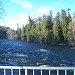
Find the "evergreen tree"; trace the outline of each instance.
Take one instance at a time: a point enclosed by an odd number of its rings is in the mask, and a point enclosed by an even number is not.
[[[49,14],[47,17],[47,22],[46,26],[47,34],[47,42],[48,44],[52,44],[53,40],[53,34],[52,30],[53,26],[53,21],[52,17],[53,19],[52,12],[51,10]]]
[[[19,24],[17,22],[17,34],[19,41],[21,38],[21,28],[19,28]]]
[[[41,29],[40,34],[40,39],[39,37],[40,43],[45,43],[45,35],[44,37],[45,34],[45,30],[46,32],[45,27],[47,21],[46,20],[46,15],[43,15],[43,17],[40,27],[40,31]]]
[[[62,28],[63,32],[64,42],[67,42],[68,41],[67,37],[68,39],[67,30],[68,30],[67,27],[67,20],[66,11],[65,10],[61,10],[61,18]]]
[[[54,20],[53,30],[54,38],[54,43],[58,43],[59,35],[59,31],[60,23],[59,14],[58,12]]]
[[[34,38],[35,33],[34,35],[35,23],[35,22],[29,15],[29,21],[28,19],[29,22],[26,26],[26,37],[27,41],[31,42],[34,41],[35,37]]]
[[[49,12],[51,13],[47,16],[47,20],[46,29],[51,30],[53,26],[52,15],[52,11]]]
[[[72,22],[72,18],[70,12],[69,13],[70,9],[67,9],[67,25],[70,25],[68,24]]]
[[[23,25],[21,33],[21,37],[23,41],[26,39],[25,33],[26,31],[24,25]]]

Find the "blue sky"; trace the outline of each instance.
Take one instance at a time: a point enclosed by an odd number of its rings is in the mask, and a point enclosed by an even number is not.
[[[6,13],[5,19],[4,23],[1,24],[4,26],[10,26],[8,27],[16,29],[17,25],[15,24],[19,23],[19,26],[22,27],[23,23],[25,25],[28,21],[27,22],[28,18],[28,14],[29,15],[32,17],[34,17],[35,15],[36,18],[41,15],[44,14],[48,14],[51,9],[53,12],[53,16],[55,16],[56,12],[60,11],[62,9],[68,10],[66,9],[70,8],[70,12],[72,15],[74,11],[75,13],[75,7],[74,9],[75,5],[75,0],[0,0],[1,1],[3,2],[5,11]]]

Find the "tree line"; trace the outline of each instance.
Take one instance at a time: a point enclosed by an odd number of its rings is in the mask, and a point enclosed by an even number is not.
[[[56,16],[53,18],[52,11],[50,11],[48,15],[45,15],[45,14],[41,17],[35,18],[33,19],[32,17],[28,16],[29,17],[29,21],[28,19],[29,23],[27,24],[25,24],[27,25],[22,27],[22,28],[17,27],[17,31],[18,39],[20,39],[24,41],[25,40],[29,42],[45,43],[48,44],[74,44],[75,38],[74,33],[75,35],[75,23],[74,16],[72,17],[70,13],[70,9],[66,10],[68,11],[62,10],[60,11],[62,12],[57,12]]]
[[[17,32],[15,30],[11,29],[10,28],[5,26],[4,28],[4,26],[0,26],[0,39],[17,39]]]
[[[0,39],[6,38],[6,32],[8,28],[9,27],[6,27],[0,26]]]
[[[13,30],[8,27],[6,27],[0,26],[0,38],[5,38],[5,35],[7,39],[14,39],[21,40],[29,42],[43,43],[52,45],[67,44],[71,45],[75,44],[75,18],[74,14],[73,17],[70,13],[70,9],[66,10],[68,11],[62,10],[60,11],[62,12],[57,12],[56,16],[54,17],[53,18],[52,11],[50,11],[48,15],[45,14],[41,16],[43,17],[33,18],[29,16],[27,17],[29,17],[28,21],[29,21],[25,26],[24,24],[22,28],[19,28],[18,24],[19,25],[17,22],[17,30]]]

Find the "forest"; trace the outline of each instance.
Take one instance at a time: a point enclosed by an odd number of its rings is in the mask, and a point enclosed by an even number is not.
[[[73,45],[75,42],[75,18],[74,14],[72,18],[72,15],[70,13],[70,9],[67,9],[67,11],[63,10],[60,11],[62,12],[57,12],[56,16],[53,18],[52,11],[50,11],[48,15],[44,14],[43,16],[42,14],[42,17],[35,18],[33,19],[32,17],[28,16],[29,18],[28,22],[29,21],[28,25],[27,23],[26,26],[24,26],[21,28],[18,27],[17,30],[18,39],[20,39],[24,41],[25,40],[29,42],[33,42],[42,43],[53,45],[54,44],[55,46],[55,44],[57,45],[62,44],[66,44]]]
[[[7,38],[8,39],[14,39],[21,40],[29,42],[41,43],[45,44],[54,45],[74,45],[75,43],[75,15],[72,16],[70,13],[70,9],[66,9],[68,10],[61,10],[59,13],[58,11],[55,17],[54,18],[51,10],[48,15],[44,14],[40,17],[36,18],[35,17],[33,18],[30,16],[28,16],[29,19],[28,20],[29,24],[28,22],[27,24],[22,26],[22,28],[19,28],[19,23],[17,23],[17,30],[13,30],[9,28],[5,28],[3,29],[5,30],[1,30],[2,28],[0,27],[0,35],[2,31],[3,34],[3,31],[5,31]]]

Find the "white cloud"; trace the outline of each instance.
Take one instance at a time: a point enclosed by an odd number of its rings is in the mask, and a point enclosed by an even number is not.
[[[16,19],[12,20],[14,19],[10,19],[6,18],[5,21],[0,25],[5,26],[13,29],[17,29],[17,20]]]
[[[19,0],[9,0],[16,3],[19,3],[21,1]]]
[[[0,25],[5,26],[10,28],[15,29],[17,28],[17,26],[13,20],[12,21],[7,19],[4,21],[5,22]]]
[[[3,24],[2,22],[2,26],[6,26],[12,28],[13,29],[17,29],[17,23],[18,23],[20,28],[21,27],[24,25],[25,26],[28,22],[28,18],[29,14],[21,14],[16,17],[14,18],[16,19],[10,19],[6,18],[4,22]],[[36,19],[36,16],[31,14],[30,15],[33,19],[35,17]]]
[[[16,17],[11,19],[7,17],[5,19],[4,23],[0,24],[3,26],[7,26],[8,27],[16,30],[17,28],[17,23],[18,23],[20,28],[21,27],[24,25],[25,26],[28,22],[28,16],[32,17],[32,19],[37,18],[39,16],[32,14],[21,14],[17,16]]]
[[[60,3],[56,3],[55,6],[62,6],[64,5]]]
[[[22,6],[27,9],[32,9],[32,7],[33,7],[31,3],[27,1],[26,1],[22,3]]]
[[[32,3],[27,0],[10,0],[10,1],[20,5],[24,8],[27,9],[32,9],[33,7]]]
[[[28,22],[28,18],[29,20],[28,16],[29,16],[33,19],[38,17],[33,14],[20,14],[17,19],[17,23],[19,23],[19,26],[22,27],[22,25],[26,25]]]
[[[40,7],[36,10],[37,13],[44,14],[48,14],[50,10],[54,9],[52,8],[54,7],[46,6],[42,7],[44,6]]]
[[[20,14],[17,19],[17,23],[19,23],[19,26],[22,27],[23,23],[25,26],[28,22],[28,14]]]
[[[17,29],[17,23],[19,23],[19,27],[23,27],[22,26],[27,24],[28,22],[28,16],[31,16],[34,20],[34,18],[38,18],[39,17],[39,13],[40,15],[50,13],[48,12],[54,8],[50,7],[41,7],[39,8],[32,14],[21,14],[16,17],[14,18],[16,19],[12,18],[14,19],[10,19],[6,18],[4,23],[1,25],[6,26],[7,26],[13,29]]]

